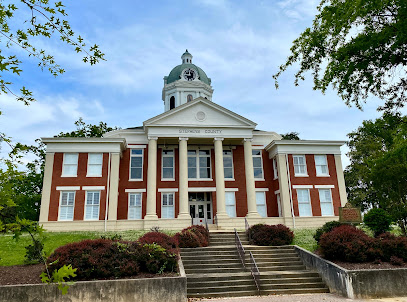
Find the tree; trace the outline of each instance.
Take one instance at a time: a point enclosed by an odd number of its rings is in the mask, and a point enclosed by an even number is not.
[[[75,121],[74,125],[75,124],[77,128],[75,131],[63,133],[62,131],[59,135],[56,136],[61,137],[102,137],[104,133],[111,131],[121,129],[118,127],[111,127],[107,126],[107,124],[103,122],[99,122],[99,124],[98,125],[94,125],[90,124],[86,125],[82,118],[80,117],[78,121]]]
[[[49,0],[21,0],[14,3],[5,4],[0,0],[0,42],[3,46],[0,50],[0,93],[7,94],[12,94],[18,101],[22,101],[26,105],[35,100],[32,92],[23,85],[18,93],[11,87],[13,83],[9,81],[10,74],[19,75],[23,72],[22,67],[22,59],[12,51],[12,47],[21,47],[27,54],[27,56],[36,60],[37,64],[42,70],[47,69],[54,77],[64,73],[65,71],[61,66],[57,64],[53,56],[37,46],[39,36],[45,38],[58,37],[60,40],[69,45],[78,53],[84,53],[83,61],[92,65],[104,59],[104,55],[96,44],[92,46],[88,47],[84,40],[80,35],[76,35],[66,18],[67,16],[64,5],[61,1],[50,3]],[[0,141],[11,142],[5,134],[0,132]],[[19,12],[18,16],[28,16],[26,20],[16,19],[17,12]],[[11,50],[4,51],[5,48],[9,48]]]
[[[347,186],[348,197],[351,203],[365,210],[373,207],[385,209],[392,217],[394,222],[398,223],[405,235],[407,230],[407,117],[398,113],[392,113],[386,112],[382,117],[372,121],[364,121],[361,127],[347,136],[350,138],[348,145],[351,151],[348,154],[351,162],[345,171],[345,179]]]
[[[315,90],[320,90],[324,93],[331,84],[348,106],[355,105],[360,108],[370,94],[385,100],[385,106],[378,108],[389,110],[403,106],[406,98],[407,80],[406,72],[407,58],[405,54],[407,50],[407,1],[401,0],[368,1],[338,0],[322,0],[318,8],[319,12],[316,16],[311,27],[306,29],[293,43],[290,55],[274,76],[277,89],[278,87],[277,78],[289,67],[299,62],[299,69],[296,73],[294,82],[297,86],[300,80],[304,80],[307,72],[312,73]]]
[[[299,135],[299,133],[297,132],[288,132],[290,133],[281,134],[283,140],[300,140]]]

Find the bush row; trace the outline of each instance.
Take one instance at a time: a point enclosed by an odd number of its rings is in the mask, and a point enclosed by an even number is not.
[[[388,262],[390,261],[394,262],[407,261],[407,238],[402,236],[395,236],[389,233],[384,233],[374,238],[370,237],[360,229],[350,225],[341,225],[326,233],[322,234],[319,243],[320,250],[324,258],[331,260],[336,260],[350,262],[384,261]]]
[[[56,249],[47,261],[49,266],[50,273],[66,265],[72,265],[72,267],[77,268],[75,280],[85,280],[115,278],[121,278],[136,275],[141,272],[154,274],[177,271],[178,247],[193,247],[208,246],[209,238],[209,232],[202,226],[192,226],[185,229],[173,236],[169,236],[161,232],[151,232],[147,233],[134,242],[124,241],[119,237],[90,240],[86,240],[79,242],[71,243]]]
[[[288,245],[292,243],[294,237],[294,233],[287,227],[281,224],[275,225],[257,224],[250,227],[248,231],[248,235],[250,243],[251,244],[263,246],[275,246]]]

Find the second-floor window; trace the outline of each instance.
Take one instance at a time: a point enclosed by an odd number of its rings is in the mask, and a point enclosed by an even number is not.
[[[162,179],[166,179],[173,180],[174,178],[174,150],[163,150],[162,153]]]
[[[230,150],[223,150],[223,156],[224,174],[224,178],[227,179],[232,179],[234,178],[233,167],[233,160],[232,151]]]
[[[99,177],[102,176],[102,170],[103,158],[103,154],[101,153],[89,153],[88,155],[88,159],[87,176]]]
[[[307,173],[307,169],[306,164],[305,155],[293,155],[294,169],[295,176],[308,176]]]
[[[211,179],[211,161],[210,154],[211,154],[210,150],[188,150],[188,179]]]
[[[68,176],[75,177],[77,176],[78,158],[78,153],[64,153],[63,162],[62,176]]]
[[[326,155],[315,155],[315,159],[316,173],[317,176],[329,176],[328,166],[327,162],[327,158]]]
[[[261,179],[265,178],[263,176],[262,157],[262,150],[252,150],[253,167],[254,171],[254,178],[257,179]]]
[[[133,180],[142,180],[143,170],[143,149],[131,149],[130,166],[130,179]]]

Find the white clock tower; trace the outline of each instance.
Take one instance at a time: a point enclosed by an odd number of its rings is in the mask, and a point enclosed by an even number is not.
[[[169,75],[164,77],[164,87],[162,93],[162,97],[164,104],[164,111],[167,111],[186,103],[196,98],[202,97],[212,101],[213,90],[211,86],[211,80],[202,69],[192,63],[192,56],[187,49],[181,57],[183,63],[172,69]]]

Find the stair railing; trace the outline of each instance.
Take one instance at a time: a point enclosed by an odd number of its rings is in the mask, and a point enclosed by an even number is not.
[[[244,268],[245,267],[246,269],[245,260],[245,251],[238,234],[236,230],[237,229],[234,229],[235,233],[235,244],[241,261]]]
[[[255,260],[253,256],[252,252],[249,252],[250,260],[250,266],[251,274],[254,280],[258,291],[260,292],[260,273]]]
[[[205,225],[206,231],[210,232],[209,231],[209,229],[207,220],[205,217]]]
[[[251,245],[251,235],[249,231],[250,226],[246,218],[244,218],[245,220],[245,228],[247,236],[248,236],[249,242]]]

